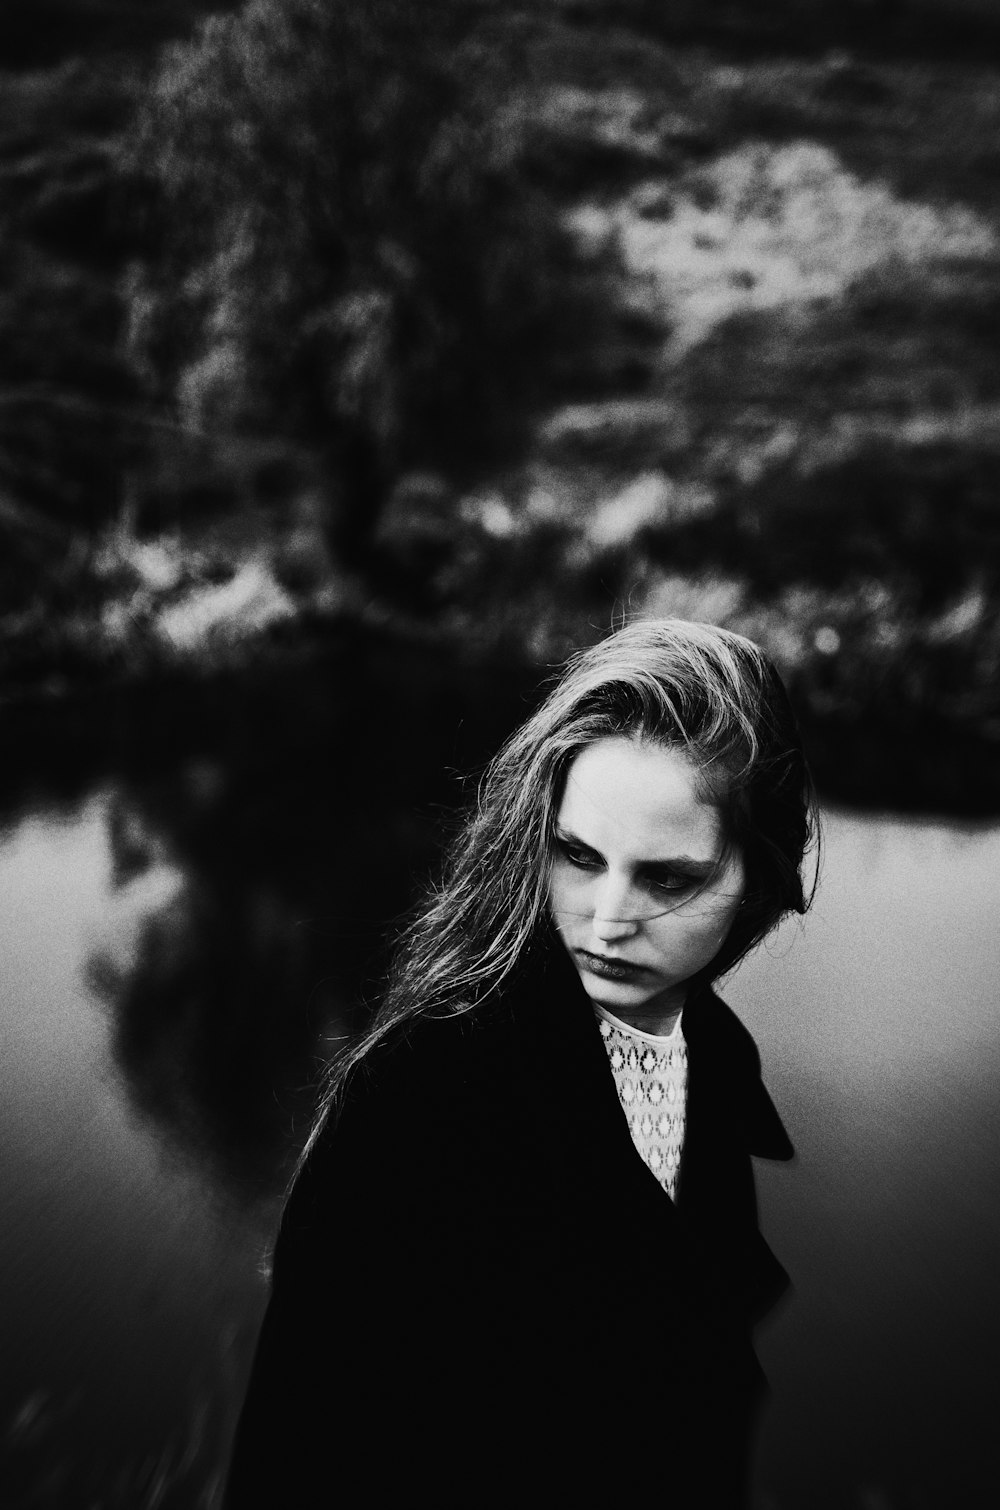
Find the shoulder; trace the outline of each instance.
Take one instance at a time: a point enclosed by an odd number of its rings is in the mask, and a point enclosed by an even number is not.
[[[592,1014],[575,1012],[562,1001],[567,989],[557,959],[553,969],[546,960],[532,962],[470,1008],[439,1015],[421,1014],[392,1030],[355,1065],[295,1184],[290,1201],[294,1212],[309,1214],[314,1197],[325,1202],[331,1189],[362,1191],[381,1169],[405,1170],[405,1187],[444,1189],[449,1181],[465,1184],[469,1170],[496,1170],[523,1155],[536,1121],[538,1033],[546,1025],[573,1025],[585,1034],[593,1025]],[[580,989],[574,971],[571,983]]]
[[[400,1104],[436,1105],[453,1101],[499,1077],[515,1048],[512,1018],[506,1003],[499,1001],[440,1016],[423,1015],[393,1030],[364,1057],[349,1080],[344,1094],[343,1119],[365,1115],[367,1110],[389,1098]]]
[[[445,1018],[420,1018],[370,1051],[350,1076],[342,1101],[317,1138],[285,1204],[274,1269],[287,1274],[299,1259],[314,1265],[334,1253],[340,1270],[378,1270],[403,1243],[409,1245],[410,1262],[426,1265],[434,1253],[446,1264],[446,1249],[458,1223],[466,1236],[497,1222],[507,1207],[531,1198],[538,1179],[531,1115],[517,1061],[517,1043],[508,1017],[479,1009]]]
[[[394,1029],[363,1058],[350,1079],[344,1099],[344,1116],[357,1115],[373,1102],[388,1095],[425,1101],[431,1091],[447,1100],[473,1090],[486,1093],[493,1086],[504,1089],[523,1058],[525,1031],[557,1015],[567,991],[567,979],[579,991],[576,973],[559,958],[565,952],[539,948],[529,952],[513,971],[474,1004],[440,1013],[421,1012]]]
[[[508,1013],[478,1008],[441,1017],[422,1016],[391,1031],[360,1060],[349,1076],[338,1103],[321,1131],[301,1177],[325,1178],[334,1170],[398,1167],[403,1154],[411,1171],[422,1156],[428,1162],[455,1149],[457,1125],[467,1137],[502,1097],[514,1068],[515,1041]]]

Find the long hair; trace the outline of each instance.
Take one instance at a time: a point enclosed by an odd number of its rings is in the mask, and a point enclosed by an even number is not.
[[[568,768],[584,747],[611,736],[640,737],[684,752],[699,773],[705,795],[721,813],[726,846],[743,856],[745,895],[728,937],[702,976],[710,981],[730,969],[761,941],[787,912],[804,913],[812,897],[802,881],[802,858],[818,832],[814,795],[795,719],[777,670],[757,645],[728,630],[669,618],[637,621],[570,659],[540,707],[508,740],[485,771],[475,807],[446,854],[441,878],[400,935],[379,1009],[367,1030],[332,1061],[316,1131],[321,1127],[352,1070],[376,1044],[419,1017],[452,1015],[472,1010],[516,971],[544,931],[554,827]]]

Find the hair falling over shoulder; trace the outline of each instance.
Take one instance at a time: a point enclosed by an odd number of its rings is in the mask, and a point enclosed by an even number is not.
[[[701,773],[707,799],[719,806],[728,845],[740,848],[746,873],[745,901],[722,949],[711,964],[710,979],[731,969],[790,912],[805,912],[816,881],[806,888],[802,875],[804,855],[819,843],[816,804],[794,714],[776,668],[758,646],[729,630],[673,619],[638,620],[568,659],[537,711],[506,741],[485,772],[474,808],[446,853],[440,879],[398,937],[380,1005],[366,1030],[337,1055],[329,1067],[320,1111],[303,1159],[333,1109],[350,1074],[374,1046],[417,1018],[469,1012],[514,973],[543,932],[554,821],[568,767],[583,748],[604,738],[637,737],[683,751]]]

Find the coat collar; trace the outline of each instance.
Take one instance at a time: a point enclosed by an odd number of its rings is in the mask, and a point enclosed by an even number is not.
[[[793,1157],[792,1143],[762,1082],[759,1054],[752,1037],[730,1008],[707,986],[694,988],[683,1010],[682,1025],[689,1055],[688,1138],[702,1136],[704,1122],[711,1122],[716,1133],[746,1154],[783,1161]],[[553,1054],[573,1070],[573,1086],[568,1073],[562,1077],[562,1090],[591,1108],[591,1120],[616,1144],[632,1148],[631,1135],[614,1088],[594,1011],[570,958],[556,937],[549,935],[515,993],[514,1021],[522,1033],[541,1034]]]
[[[560,1219],[570,1227],[569,1241],[585,1250],[602,1270],[611,1274],[620,1270],[623,1252],[630,1253],[641,1267],[644,1254],[659,1270],[665,1261],[679,1270],[672,1278],[682,1283],[690,1246],[684,1241],[684,1220],[637,1153],[617,1093],[593,1010],[569,957],[558,941],[551,943],[537,967],[529,970],[514,992],[513,1021],[521,1046],[518,1056],[528,1075],[540,1134],[538,1153],[548,1165],[551,1189],[558,1192]]]
[[[782,1159],[792,1156],[791,1144],[760,1078],[760,1061],[753,1039],[729,1008],[708,988],[695,989],[684,1009],[683,1028],[688,1046],[688,1100],[685,1141],[677,1200],[671,1201],[635,1149],[610,1070],[595,1015],[570,958],[557,940],[549,940],[512,995],[514,1028],[522,1043],[517,1057],[534,1081],[527,1093],[536,1101],[543,1128],[541,1152],[583,1241],[631,1245],[633,1253],[654,1252],[660,1268],[666,1254],[682,1256],[679,1283],[704,1287],[725,1248],[736,1262],[759,1241],[750,1154]]]

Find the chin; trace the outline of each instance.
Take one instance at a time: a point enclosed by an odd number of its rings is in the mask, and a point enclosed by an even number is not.
[[[593,979],[588,977],[583,982],[586,993],[592,1002],[612,1009],[617,1005],[642,1006],[650,998],[648,992],[630,983],[620,982],[611,982],[601,979]]]

